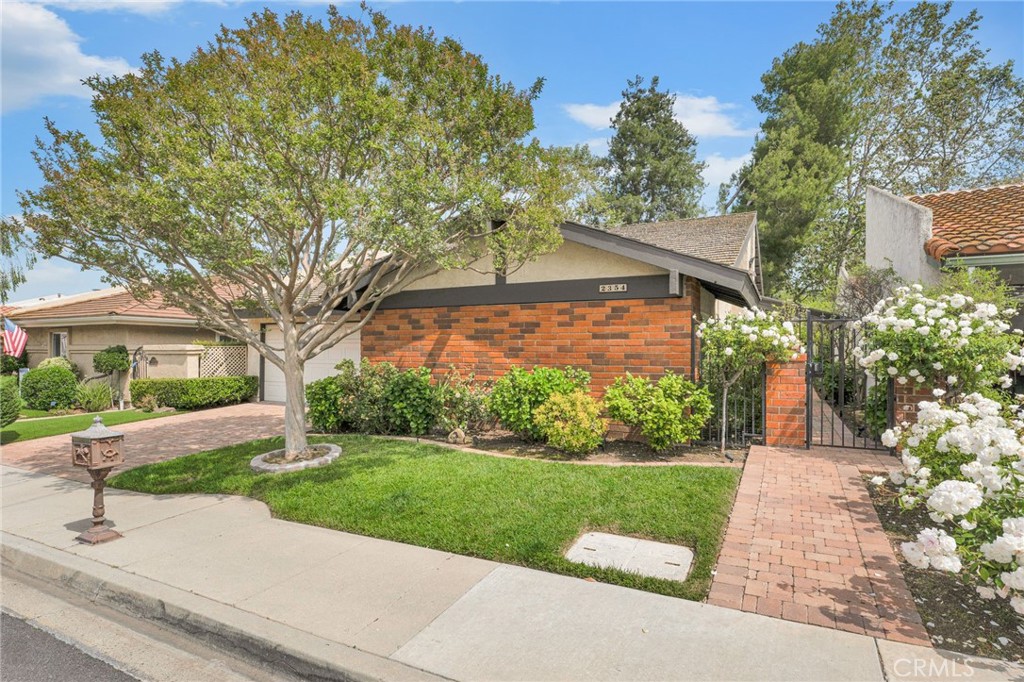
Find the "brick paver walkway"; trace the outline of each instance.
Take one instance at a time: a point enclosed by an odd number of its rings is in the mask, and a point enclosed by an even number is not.
[[[879,521],[862,478],[865,473],[884,471],[895,463],[887,454],[828,448],[793,450],[754,446],[749,453],[708,600],[712,604],[889,639],[926,645],[930,643],[890,544]]]
[[[114,430],[125,433],[125,464],[114,470],[121,471],[141,465],[260,438],[283,434],[283,406],[263,403],[246,403],[238,405],[199,411],[144,421],[112,426]],[[0,449],[0,463],[13,467],[83,481],[89,481],[88,472],[70,464],[70,437],[65,434],[3,445]]]

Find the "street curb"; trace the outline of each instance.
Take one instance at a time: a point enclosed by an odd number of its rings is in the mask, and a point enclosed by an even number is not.
[[[0,532],[0,565],[3,569],[56,584],[89,600],[137,617],[153,621],[199,639],[211,646],[274,666],[285,668],[308,680],[367,682],[381,680],[437,681],[447,679],[398,662],[326,639],[213,600],[76,555],[64,552],[6,532]]]

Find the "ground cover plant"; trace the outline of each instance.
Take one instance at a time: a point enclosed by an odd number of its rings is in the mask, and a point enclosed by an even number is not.
[[[273,476],[255,474],[248,469],[251,457],[281,447],[281,438],[256,441],[135,468],[111,479],[114,487],[149,493],[222,493],[244,495],[264,501],[279,518],[551,571],[697,600],[705,597],[740,472],[733,468],[685,466],[657,467],[604,467],[494,457],[426,444],[364,436],[311,437],[311,441],[339,443],[344,455],[327,467]],[[572,564],[562,554],[582,532],[601,530],[686,545],[695,548],[695,564],[686,583],[678,583]]]
[[[0,431],[0,445],[80,431],[88,428],[96,416],[102,416],[104,425],[109,426],[174,415],[173,411],[153,413],[146,413],[135,410],[123,410],[119,411],[107,411],[100,414],[84,414],[19,421]]]

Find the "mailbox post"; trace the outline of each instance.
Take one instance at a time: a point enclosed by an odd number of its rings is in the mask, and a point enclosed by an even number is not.
[[[109,429],[103,425],[101,416],[96,416],[88,430],[72,434],[72,465],[87,468],[91,477],[94,494],[92,526],[75,538],[84,543],[95,544],[122,537],[120,533],[105,525],[104,491],[105,479],[113,467],[124,462],[123,451],[124,434]]]

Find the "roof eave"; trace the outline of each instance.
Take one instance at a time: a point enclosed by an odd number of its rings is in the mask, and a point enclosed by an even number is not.
[[[734,293],[744,306],[757,307],[760,303],[760,295],[749,273],[743,270],[660,248],[643,242],[577,223],[568,222],[561,224],[561,233],[566,240],[613,253],[671,271],[675,270],[712,285],[720,290]]]
[[[130,324],[150,326],[199,327],[198,319],[194,318],[173,318],[142,316],[126,316],[107,314],[92,316],[69,316],[63,317],[19,319],[16,314],[9,318],[20,326],[28,328],[35,327],[73,326],[97,326],[119,324]]]

